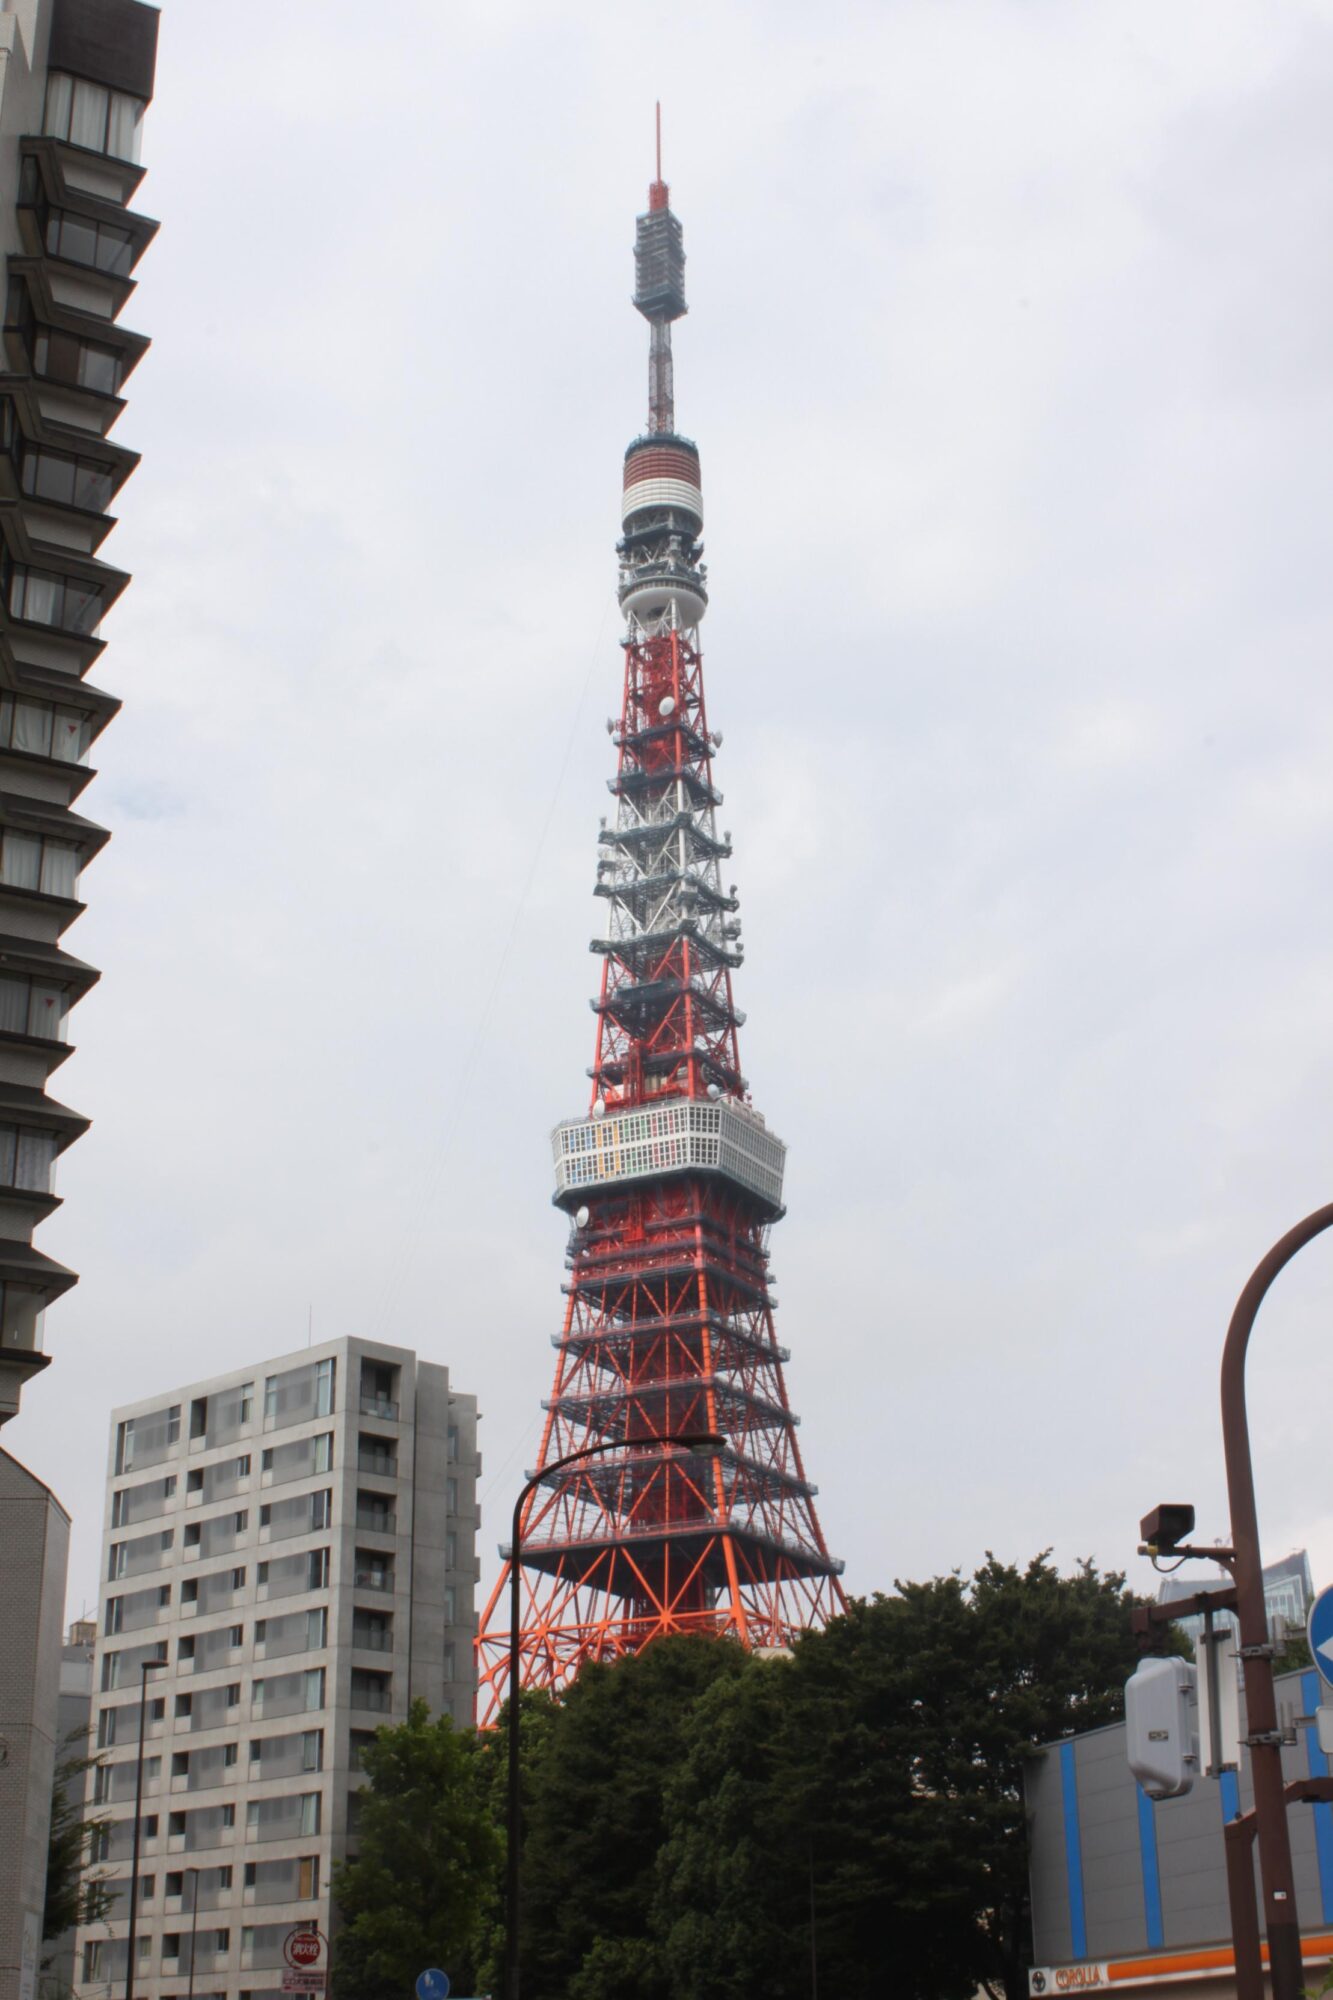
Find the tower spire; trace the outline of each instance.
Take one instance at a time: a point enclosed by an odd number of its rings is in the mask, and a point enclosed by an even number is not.
[[[828,1554],[802,1461],[775,1334],[768,1237],[783,1209],[784,1146],[754,1106],[740,1064],[740,1013],[731,982],[744,957],[736,887],[721,880],[732,837],[718,828],[713,759],[723,740],[707,723],[699,627],[709,602],[702,556],[703,507],[698,448],[673,430],[669,324],[685,312],[681,228],[671,209],[659,171],[637,225],[635,305],[652,327],[649,428],[625,453],[619,600],[626,620],[624,689],[619,723],[610,725],[617,753],[615,825],[602,824],[595,891],[606,907],[605,935],[592,943],[602,962],[590,1107],[554,1131],[555,1201],[568,1217],[566,1305],[537,1467],[521,1523],[521,1660],[524,1686],[560,1689],[591,1659],[615,1658],[673,1632],[727,1634],[750,1646],[781,1647],[843,1606],[839,1562]],[[479,1720],[496,1719],[508,1668],[508,1623],[503,1612],[513,1552],[501,1550],[507,1562],[479,1625]],[[706,1433],[727,1437],[720,1458],[675,1449],[673,1440]],[[590,1443],[599,1455],[568,1464]]]
[[[636,282],[634,304],[650,325],[649,396],[648,433],[655,435],[674,434],[673,370],[670,323],[685,314],[683,231],[680,223],[670,209],[668,187],[661,177],[661,106],[656,106],[656,177],[648,189],[648,211],[637,218],[635,252]]]

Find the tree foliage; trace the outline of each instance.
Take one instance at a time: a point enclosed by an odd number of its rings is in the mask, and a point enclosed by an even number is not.
[[[402,1725],[380,1729],[361,1757],[370,1783],[362,1789],[357,1858],[335,1870],[333,1892],[344,1920],[334,1950],[334,1991],[340,2000],[405,2000],[422,1969],[439,1966],[458,1980],[472,1967],[489,1899],[494,1893],[501,1853],[500,1839],[478,1770],[475,1739],[458,1733],[447,1715],[431,1719],[425,1701],[416,1700]]]
[[[54,1774],[42,1938],[51,1942],[76,1925],[98,1923],[109,1913],[112,1886],[104,1873],[92,1870],[91,1840],[104,1819],[83,1817],[84,1775],[101,1761],[98,1754],[86,1754],[87,1728],[77,1728],[63,1739]]]
[[[800,1639],[788,1658],[758,1658],[729,1643],[696,1637],[661,1640],[631,1659],[588,1667],[560,1701],[523,1696],[523,1990],[544,2000],[806,2000],[816,1987],[845,2000],[968,2000],[982,1986],[1015,2000],[1024,1992],[1029,1920],[1022,1767],[1037,1745],[1117,1719],[1136,1656],[1124,1579],[1085,1565],[1062,1577],[1044,1553],[1021,1570],[990,1557],[975,1574],[900,1585]],[[503,1947],[502,1883],[507,1741],[504,1729],[462,1737],[415,1706],[407,1726],[381,1732],[367,1762],[360,1854],[334,1881],[345,1921],[334,1949],[337,2000],[402,2000],[425,1965],[443,1965],[460,1991],[498,1991]]]

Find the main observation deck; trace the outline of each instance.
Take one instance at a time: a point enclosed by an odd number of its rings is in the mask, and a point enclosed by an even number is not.
[[[557,1205],[573,1207],[585,1191],[621,1182],[699,1172],[719,1174],[734,1181],[759,1200],[771,1220],[781,1215],[786,1146],[753,1110],[731,1098],[714,1101],[676,1098],[656,1105],[644,1105],[596,1118],[562,1121],[552,1133]]]

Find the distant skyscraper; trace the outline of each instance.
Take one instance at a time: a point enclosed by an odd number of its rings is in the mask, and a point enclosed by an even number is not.
[[[90,750],[120,703],[91,678],[104,648],[102,620],[130,579],[101,558],[116,495],[138,462],[136,453],[110,436],[124,408],[123,387],[149,343],[117,322],[134,288],[132,272],[158,226],[130,208],[144,172],[138,163],[141,121],[153,90],[158,14],[138,0],[8,0],[0,19],[0,219],[7,270],[3,376],[0,380],[0,1080],[0,1423],[14,1414],[24,1381],[45,1366],[43,1313],[77,1278],[32,1245],[33,1229],[58,1205],[53,1180],[57,1158],[87,1129],[88,1120],[50,1095],[48,1080],[69,1054],[68,1015],[99,974],[64,948],[64,936],[83,910],[83,872],[108,839],[104,829],[74,809],[92,773]]]
[[[1263,1567],[1265,1604],[1269,1618],[1282,1617],[1293,1630],[1303,1627],[1314,1591],[1310,1561],[1307,1551],[1299,1549]],[[1183,1576],[1166,1578],[1159,1587],[1158,1601],[1165,1604],[1197,1593],[1226,1589],[1231,1581],[1228,1575],[1220,1575],[1214,1578],[1190,1579]],[[1176,1621],[1192,1642],[1196,1644],[1205,1624],[1201,1614],[1192,1614]],[[1220,1611],[1214,1615],[1216,1624],[1236,1626],[1234,1615],[1228,1611]]]
[[[554,1133],[556,1200],[569,1217],[567,1301],[538,1463],[541,1480],[522,1516],[523,1685],[559,1689],[589,1660],[617,1657],[674,1632],[725,1635],[756,1647],[779,1647],[841,1607],[840,1562],[828,1553],[802,1458],[775,1329],[768,1237],[783,1207],[784,1146],[754,1104],[742,1067],[733,975],[744,959],[736,885],[722,880],[732,835],[719,827],[713,760],[723,741],[706,714],[699,627],[708,605],[699,450],[676,431],[670,325],[685,314],[683,234],[661,175],[659,169],[636,229],[634,303],[650,325],[648,427],[624,455],[619,599],[626,624],[622,712],[609,726],[617,755],[614,822],[603,822],[595,890],[605,903],[596,1045],[588,1109]],[[505,1691],[509,1633],[506,1570],[481,1620],[479,1716],[492,1720]],[[721,1456],[680,1450],[672,1439],[723,1433]]]
[[[142,1668],[154,1662],[148,1677],[134,1989],[141,2000],[193,1992],[194,2000],[281,2000],[284,1938],[298,1921],[331,1930],[330,1869],[355,1840],[359,1753],[379,1725],[404,1719],[414,1697],[465,1722],[472,1710],[477,1456],[475,1399],[451,1390],[448,1370],[401,1348],[348,1338],[190,1385],[113,1413],[100,1626],[94,1666],[95,1739],[105,1759],[93,1776],[95,1810],[110,1817],[99,1851],[121,1886],[112,1921],[79,1933],[76,1979],[85,1994],[124,1986]]]

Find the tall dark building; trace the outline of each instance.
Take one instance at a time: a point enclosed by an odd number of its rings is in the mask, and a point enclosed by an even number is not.
[[[83,911],[83,874],[109,835],[79,810],[95,743],[120,704],[100,682],[103,622],[129,578],[102,557],[118,493],[137,463],[137,453],[114,438],[129,377],[149,343],[118,320],[134,289],[134,270],[157,225],[132,208],[144,171],[138,163],[141,122],[153,88],[158,15],[138,0],[5,0],[0,32],[5,55],[0,92],[0,215],[7,280],[0,432],[0,1423],[15,1413],[24,1381],[47,1365],[43,1336],[44,1308],[76,1282],[76,1274],[33,1246],[33,1230],[55,1207],[55,1161],[87,1128],[88,1120],[54,1096],[50,1080],[69,1054],[68,1017],[99,974],[65,947],[65,936]]]
[[[158,13],[139,0],[0,0],[0,242],[6,265],[4,356],[0,376],[0,1424],[16,1414],[23,1385],[45,1366],[44,1309],[76,1282],[76,1274],[33,1246],[34,1229],[55,1209],[54,1164],[89,1122],[51,1093],[51,1078],[69,1054],[68,1015],[99,975],[63,942],[83,909],[82,874],[108,835],[77,808],[93,774],[91,749],[120,704],[99,682],[103,620],[129,579],[100,555],[114,521],[111,509],[138,456],[112,436],[124,408],[124,387],[148,342],[117,323],[156,223],[135,212],[141,120],[153,92]],[[0,2000],[34,2000],[37,1988],[58,1704],[68,1519],[53,1493],[0,1449],[0,1923]]]

